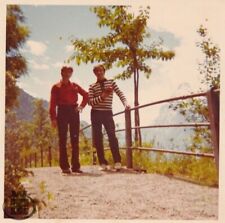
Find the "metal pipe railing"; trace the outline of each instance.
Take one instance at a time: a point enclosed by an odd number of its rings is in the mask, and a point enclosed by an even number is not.
[[[133,130],[134,129],[139,129],[154,128],[158,128],[173,127],[210,127],[210,123],[187,123],[185,124],[180,124],[168,125],[170,124],[166,125],[154,125],[144,126],[134,127],[130,128]],[[116,132],[126,131],[125,130],[125,129],[117,129]]]

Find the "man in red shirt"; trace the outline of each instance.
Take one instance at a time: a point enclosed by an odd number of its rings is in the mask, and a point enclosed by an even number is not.
[[[50,107],[49,111],[52,124],[52,126],[58,128],[59,144],[59,163],[63,173],[67,174],[71,173],[69,164],[68,160],[66,144],[68,127],[70,132],[70,138],[72,147],[71,170],[76,173],[83,173],[80,169],[79,156],[79,133],[80,121],[79,114],[86,105],[88,101],[88,93],[76,83],[70,82],[71,77],[73,72],[73,68],[64,66],[61,70],[61,74],[62,78],[60,82],[54,84],[51,90]],[[83,97],[82,102],[78,106],[78,93]],[[56,111],[56,106],[57,108],[57,114]]]

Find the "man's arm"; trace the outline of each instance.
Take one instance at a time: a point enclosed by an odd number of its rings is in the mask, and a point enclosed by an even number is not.
[[[88,99],[89,105],[93,106],[94,105],[98,104],[103,101],[103,97],[101,95],[97,96],[94,95],[93,87],[91,85],[89,88]]]
[[[77,84],[78,88],[78,92],[83,98],[81,104],[79,106],[80,110],[82,111],[82,110],[86,105],[88,102],[88,92],[86,92],[83,88],[78,85]]]
[[[128,108],[130,107],[128,104],[127,100],[123,93],[119,88],[115,82],[113,81],[112,83],[113,89],[118,96],[125,107]]]

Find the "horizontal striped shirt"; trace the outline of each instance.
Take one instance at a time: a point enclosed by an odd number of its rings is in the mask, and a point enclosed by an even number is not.
[[[101,83],[99,82],[93,83],[95,84],[90,85],[89,90],[89,103],[92,107],[93,110],[112,110],[113,92],[114,92],[117,94],[124,106],[126,106],[127,102],[127,101],[123,93],[118,87],[116,83],[111,79],[107,80],[105,80]],[[102,92],[108,87],[112,87],[113,89],[113,90],[109,95],[109,96],[104,99],[101,96]]]

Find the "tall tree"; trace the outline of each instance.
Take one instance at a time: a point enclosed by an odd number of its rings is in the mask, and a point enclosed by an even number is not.
[[[44,157],[43,156],[44,148],[47,149],[50,143],[49,140],[49,130],[48,126],[49,122],[47,110],[45,109],[43,104],[43,100],[39,99],[38,99],[34,101],[34,107],[35,105],[33,116],[33,123],[35,127],[34,130],[34,134],[36,135],[34,143],[36,148],[36,149],[40,151],[41,159],[41,166],[43,166],[43,161]]]
[[[7,5],[6,32],[6,111],[15,105],[16,100],[18,92],[18,89],[16,85],[16,81],[19,77],[27,72],[27,67],[25,58],[21,54],[20,49],[23,45],[27,39],[29,35],[29,30],[24,24],[25,19],[22,11],[18,5]]]
[[[139,10],[139,14],[136,16],[129,12],[129,6],[100,6],[98,7],[93,7],[92,10],[97,16],[99,20],[98,24],[100,28],[103,27],[107,27],[110,31],[107,35],[100,38],[84,40],[78,39],[72,40],[75,52],[68,60],[75,60],[78,65],[82,62],[88,63],[96,61],[103,62],[107,69],[111,68],[115,63],[117,67],[126,68],[122,73],[116,75],[115,78],[124,80],[133,77],[134,83],[134,105],[135,107],[139,105],[139,78],[141,73],[144,73],[147,78],[149,78],[151,73],[151,68],[145,61],[149,59],[158,59],[167,60],[172,59],[175,55],[173,51],[163,51],[160,43],[153,42],[147,46],[145,40],[150,38],[150,34],[148,30],[147,24],[150,8],[142,9]],[[140,129],[135,129],[135,142],[141,146],[141,134]],[[140,126],[139,110],[135,110],[135,128]]]

